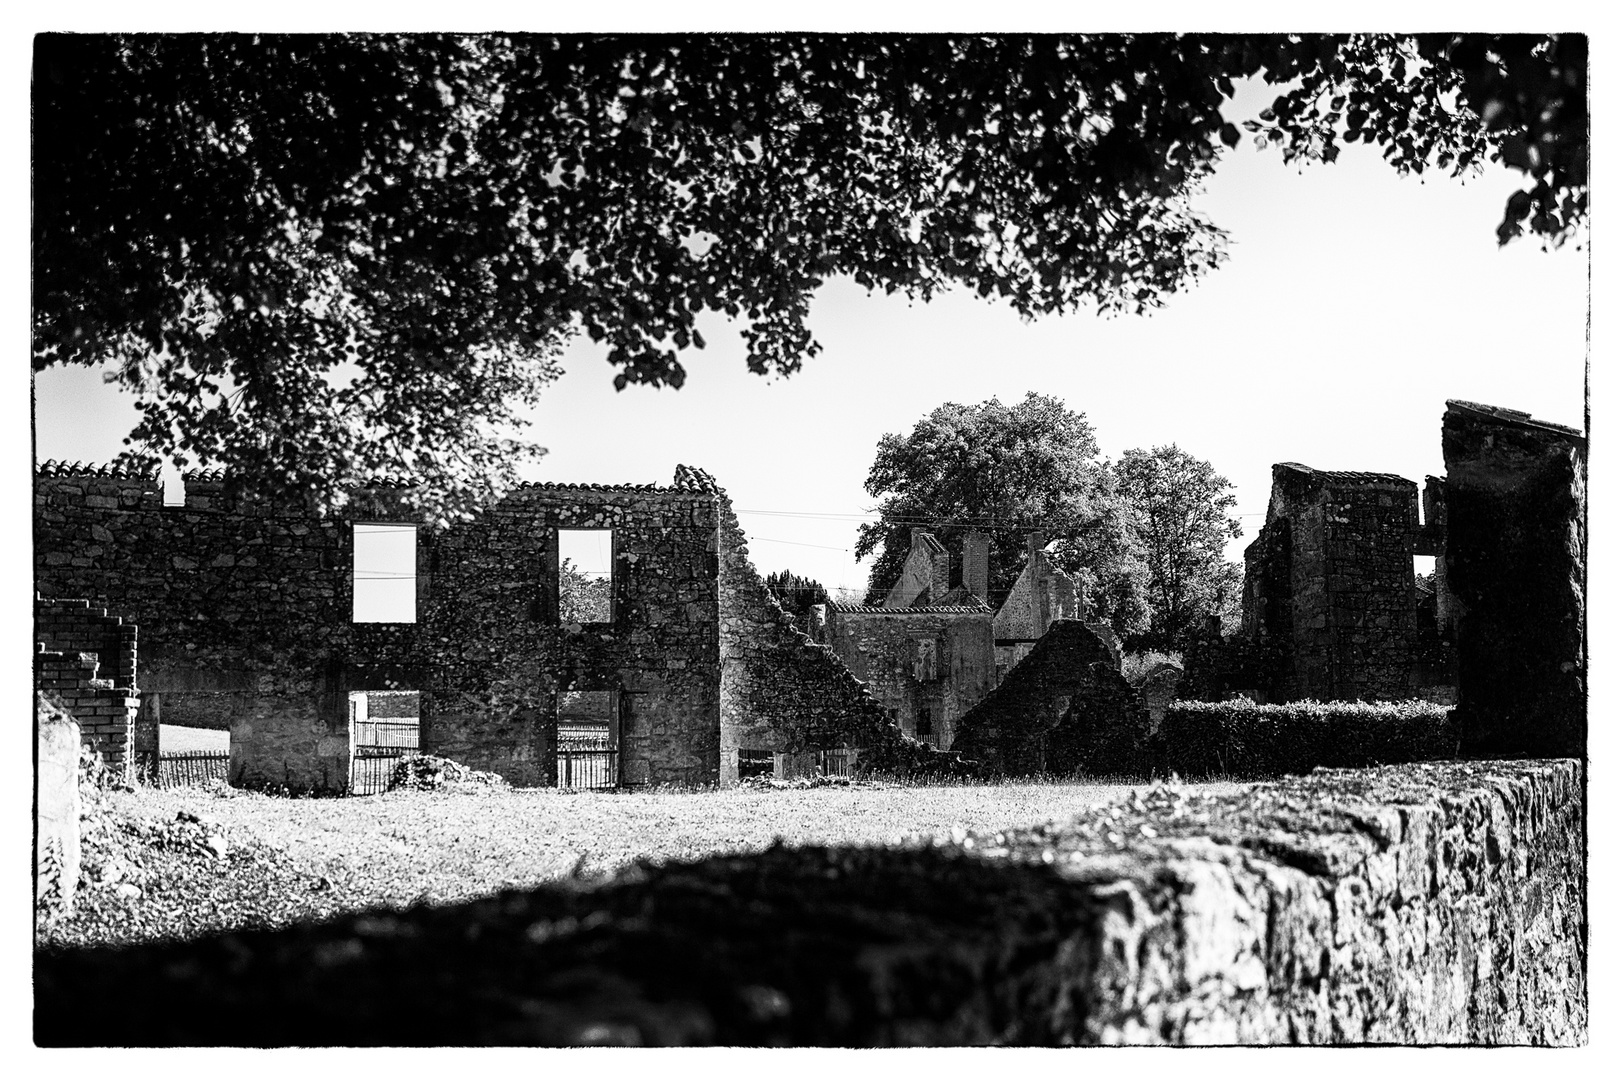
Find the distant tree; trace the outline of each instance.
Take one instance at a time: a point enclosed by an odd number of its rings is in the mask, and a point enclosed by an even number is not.
[[[808,615],[811,607],[829,602],[830,598],[825,588],[815,580],[797,575],[789,571],[778,571],[767,575],[763,581],[785,611],[792,615],[801,627],[808,625]]]
[[[1140,595],[1141,565],[1125,510],[1101,461],[1093,432],[1083,414],[1070,411],[1059,399],[1030,392],[1022,401],[1008,407],[995,398],[974,407],[945,403],[916,424],[908,435],[883,435],[866,481],[866,491],[879,499],[880,521],[859,526],[856,558],[878,554],[870,576],[869,602],[880,602],[897,579],[910,547],[910,530],[922,526],[955,551],[961,534],[978,527],[990,535],[990,588],[993,594],[1009,590],[1026,564],[1028,531],[1042,531],[1054,543],[1054,564],[1080,578],[1101,614],[1123,635],[1141,628],[1145,614]]]
[[[1186,645],[1205,614],[1227,615],[1240,599],[1242,571],[1224,556],[1226,541],[1242,536],[1241,522],[1230,512],[1236,504],[1229,482],[1207,463],[1172,445],[1145,450],[1129,449],[1113,467],[1120,495],[1135,513],[1133,523],[1147,567],[1148,628],[1131,642],[1136,648],[1177,649]]]
[[[1374,142],[1397,169],[1464,171],[1496,158],[1526,173],[1498,231],[1504,242],[1525,230],[1560,243],[1586,219],[1586,38],[1501,35],[732,35],[586,36],[43,34],[36,38],[33,73],[33,365],[109,363],[111,377],[139,398],[132,449],[230,469],[233,485],[339,503],[344,485],[380,473],[409,475],[429,512],[462,511],[508,483],[537,448],[519,439],[521,409],[554,375],[557,343],[577,329],[606,344],[616,383],[682,384],[681,350],[705,345],[695,320],[706,311],[741,319],[751,371],[790,374],[818,350],[806,322],[813,292],[833,275],[925,300],[950,285],[1005,299],[1025,317],[1093,304],[1105,311],[1146,311],[1219,264],[1226,236],[1191,200],[1241,128],[1221,110],[1243,77],[1277,84],[1279,98],[1248,127],[1291,160],[1334,160],[1343,141]]]
[[[611,616],[611,581],[607,577],[590,575],[581,570],[568,557],[561,559],[559,571],[559,621],[566,623],[607,622]]]

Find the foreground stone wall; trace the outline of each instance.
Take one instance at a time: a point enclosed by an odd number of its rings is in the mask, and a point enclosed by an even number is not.
[[[1458,719],[1468,752],[1505,755],[1584,755],[1586,742],[1585,599],[1586,577],[1585,486],[1586,441],[1576,430],[1533,420],[1527,413],[1450,400],[1443,422],[1443,450],[1446,464],[1445,503],[1448,526],[1443,572],[1453,605],[1460,685]]]
[[[1201,797],[1161,788],[1134,802],[1097,808],[1066,824],[884,848],[787,849],[631,870],[605,886],[512,892],[466,905],[355,915],[328,924],[129,949],[39,953],[35,964],[35,1040],[44,1045],[606,1044],[887,1045],[1166,1043],[1519,1043],[1569,1045],[1586,1041],[1582,778],[1573,760],[1417,765],[1315,774],[1229,796]],[[81,1023],[84,1000],[120,1001],[93,1026]]]

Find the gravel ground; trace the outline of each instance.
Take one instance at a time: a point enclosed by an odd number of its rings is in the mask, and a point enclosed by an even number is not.
[[[641,858],[659,861],[763,849],[774,843],[870,844],[958,830],[994,831],[1069,819],[1089,807],[1127,796],[1145,785],[1030,783],[920,787],[875,785],[613,793],[501,788],[395,792],[363,798],[291,799],[224,787],[86,793],[84,871],[75,913],[41,929],[41,945],[119,944],[323,918],[346,910],[447,902],[564,879],[600,879]],[[1241,784],[1186,785],[1188,792],[1218,793],[1236,790]]]

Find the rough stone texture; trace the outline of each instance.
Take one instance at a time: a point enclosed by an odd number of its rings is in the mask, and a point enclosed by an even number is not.
[[[528,786],[554,784],[559,695],[572,691],[613,691],[619,702],[616,741],[624,783],[710,783],[736,775],[721,768],[722,729],[749,728],[779,753],[856,745],[921,752],[840,663],[807,642],[763,590],[723,492],[701,471],[680,467],[673,487],[524,484],[471,520],[440,530],[417,528],[416,622],[391,624],[352,622],[353,522],[412,524],[395,487],[353,491],[345,519],[322,519],[298,507],[234,501],[216,475],[187,474],[185,506],[164,506],[157,476],[52,465],[37,476],[35,494],[35,585],[48,601],[82,595],[142,625],[143,718],[233,729],[233,779],[341,792],[348,776],[338,757],[348,742],[351,693],[417,691],[421,749]],[[614,561],[610,620],[566,625],[558,620],[559,529],[611,529]]]
[[[1185,673],[1182,666],[1173,662],[1166,661],[1156,664],[1144,673],[1135,685],[1141,697],[1148,716],[1150,732],[1156,730],[1164,718],[1167,709],[1176,696]]]
[[[912,544],[898,578],[881,606],[888,608],[900,608],[915,605],[939,604],[950,588],[950,559],[946,547],[925,529],[913,528],[911,534]]]
[[[248,711],[234,712],[229,743],[229,778],[234,785],[301,792],[341,793],[349,789],[352,737],[348,728],[333,730],[307,701],[257,698]]]
[[[1398,476],[1373,473],[1323,472],[1290,462],[1273,466],[1273,488],[1265,529],[1246,553],[1245,638],[1263,644],[1281,634],[1288,644],[1286,669],[1276,673],[1273,700],[1396,700],[1410,697],[1415,687],[1411,660],[1417,644],[1413,560],[1419,526],[1416,484]]]
[[[987,695],[994,685],[994,647],[989,606],[940,606],[892,608],[829,603],[819,637],[883,706],[895,715],[903,732],[939,749],[950,749],[960,718]],[[925,709],[931,730],[923,733],[918,727]]]
[[[627,783],[713,783],[719,774],[719,594],[716,541],[720,497],[704,489],[549,485],[522,486],[474,521],[430,538],[431,579],[421,608],[425,632],[419,649],[421,749],[502,776],[515,785],[554,785],[558,695],[570,690],[618,692],[621,778]],[[612,620],[602,624],[561,624],[557,616],[558,529],[612,529]]]
[[[1055,620],[1082,620],[1090,613],[1083,589],[1067,574],[1053,566],[1043,550],[1044,538],[1038,533],[1029,536],[1026,565],[994,616],[993,624],[996,652],[996,679],[998,683],[1023,660]]]
[[[1421,765],[1315,775],[1218,798],[1159,788],[1133,803],[1093,809],[1071,823],[883,849],[790,849],[631,870],[605,886],[513,892],[464,905],[360,914],[322,925],[128,949],[38,953],[34,1036],[42,1045],[643,1044],[888,1045],[1167,1043],[1582,1043],[1586,1034],[1581,765],[1568,760]],[[85,1000],[119,1001],[92,1026],[81,1022]]]
[[[1121,674],[1107,642],[1084,622],[1055,621],[1026,657],[988,697],[964,716],[952,749],[987,775],[1069,775],[1085,767],[1099,753],[1113,760],[1123,751],[1114,747],[1134,747],[1149,724],[1140,696]]]
[[[37,742],[35,808],[35,901],[52,913],[72,910],[81,865],[79,775],[81,739],[78,722],[49,693],[36,693],[36,728]]]
[[[1585,441],[1576,430],[1532,420],[1526,413],[1449,400],[1443,423],[1443,449],[1447,472],[1445,498],[1448,531],[1444,562],[1446,579],[1452,599],[1460,682],[1457,717],[1469,752],[1496,755],[1584,755],[1586,736],[1585,561]]]
[[[750,561],[745,539],[728,499],[721,503],[719,539],[720,647],[720,783],[737,783],[739,750],[770,752],[790,775],[809,766],[812,750],[856,748],[861,768],[886,772],[948,770],[952,764],[901,730],[893,715],[828,647],[813,642],[781,608]]]

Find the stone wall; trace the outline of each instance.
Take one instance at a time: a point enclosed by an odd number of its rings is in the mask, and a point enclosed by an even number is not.
[[[1072,775],[1100,754],[1116,757],[1113,746],[1133,747],[1148,727],[1148,716],[1140,696],[1120,672],[1107,642],[1094,629],[1078,621],[1063,620],[1053,623],[1029,654],[986,699],[965,715],[951,749],[989,775]]]
[[[218,475],[187,474],[184,506],[164,506],[157,476],[52,464],[39,472],[35,489],[35,586],[45,598],[87,597],[141,625],[143,715],[182,725],[232,728],[233,774],[249,782],[335,784],[341,773],[328,750],[348,739],[348,697],[354,691],[420,691],[421,747],[526,785],[555,783],[555,695],[570,688],[620,692],[622,773],[628,782],[713,782],[719,771],[717,498],[713,491],[652,486],[524,485],[472,520],[444,530],[418,529],[415,623],[353,622],[353,522],[416,524],[400,507],[400,489],[384,486],[353,492],[343,518],[322,519],[299,507],[238,500]],[[562,625],[557,618],[557,529],[606,528],[614,533],[614,613],[609,623]]]
[[[35,706],[37,751],[35,777],[35,902],[51,914],[72,910],[81,866],[79,771],[81,740],[78,722],[47,692],[37,692]]]
[[[1464,733],[1466,752],[1497,755],[1584,755],[1586,742],[1586,619],[1585,439],[1573,429],[1532,420],[1527,413],[1450,400],[1443,422],[1443,450],[1446,463],[1445,504],[1448,527],[1443,571],[1453,607],[1459,674],[1458,723]]]
[[[423,749],[505,777],[516,785],[549,785],[555,782],[556,695],[567,690],[609,690],[619,692],[621,770],[626,783],[713,783],[719,773],[720,673],[717,495],[701,488],[535,484],[522,486],[471,523],[452,528],[431,541],[431,580],[423,602],[421,737]],[[613,534],[613,618],[608,623],[562,624],[556,616],[557,529],[611,529]]]
[[[333,729],[317,709],[305,703],[256,698],[231,716],[229,778],[233,785],[281,791],[339,794],[349,790],[352,740],[348,727]]]
[[[988,694],[994,684],[994,647],[989,606],[932,606],[917,608],[878,608],[859,605],[829,604],[821,639],[881,704],[894,714],[903,732],[940,749],[950,748],[961,717]],[[930,730],[923,732],[918,725],[926,710]]]
[[[163,720],[172,724],[225,727],[279,704],[300,716],[313,710],[337,734],[347,723],[338,675],[376,649],[391,647],[387,633],[354,633],[350,620],[352,541],[347,521],[323,521],[297,508],[233,500],[218,474],[187,473],[185,505],[165,506],[158,475],[50,464],[36,476],[34,495],[35,587],[45,599],[83,597],[141,626],[140,695],[161,695]],[[361,499],[355,511],[375,521],[378,508]]]
[[[1181,665],[1171,662],[1160,662],[1147,671],[1135,685],[1141,697],[1147,714],[1149,731],[1155,731],[1163,719],[1170,704],[1177,696],[1185,672]]]
[[[600,888],[554,887],[452,906],[357,914],[325,924],[133,948],[40,953],[35,963],[35,1039],[42,1045],[825,1045],[840,1046],[1149,1044],[1584,1044],[1587,1034],[1582,766],[1569,760],[1430,764],[1315,774],[1216,798],[1163,787],[1058,824],[889,847],[791,849],[634,869]],[[119,1001],[92,1025],[82,1023],[85,1000]]]
[[[827,647],[813,642],[775,600],[750,560],[745,537],[730,506],[722,494],[718,543],[720,598],[720,712],[721,784],[736,783],[738,749],[769,751],[784,761],[805,761],[807,751],[851,747],[860,749],[863,765],[882,768],[927,767],[929,748],[903,733],[892,715]]]
[[[1444,517],[1420,525],[1416,484],[1391,474],[1321,471],[1293,463],[1273,465],[1273,485],[1266,523],[1246,550],[1242,629],[1234,641],[1223,644],[1210,640],[1188,654],[1188,691],[1210,697],[1241,692],[1263,701],[1330,700],[1404,700],[1419,694],[1444,698],[1450,676],[1449,647],[1433,624],[1420,633],[1413,556],[1437,551],[1445,532]],[[1425,496],[1432,508],[1439,496],[1433,483]]]

